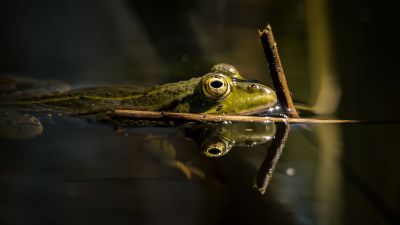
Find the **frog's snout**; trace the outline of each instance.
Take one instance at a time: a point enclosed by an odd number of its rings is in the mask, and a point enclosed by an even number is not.
[[[257,89],[257,92],[260,99],[258,99],[258,100],[260,104],[265,106],[268,107],[274,106],[277,102],[277,96],[274,90],[269,87],[266,86],[261,84],[251,84],[250,83],[249,88]]]

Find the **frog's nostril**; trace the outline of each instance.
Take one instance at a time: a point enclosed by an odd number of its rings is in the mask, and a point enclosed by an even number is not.
[[[250,84],[249,87],[254,89],[258,87],[256,84]]]
[[[223,86],[223,82],[222,82],[218,80],[215,80],[211,82],[210,85],[211,87],[215,88],[219,88]]]

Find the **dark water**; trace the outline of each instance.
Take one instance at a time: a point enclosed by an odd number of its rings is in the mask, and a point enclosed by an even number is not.
[[[203,156],[194,141],[186,138],[181,128],[133,128],[120,133],[114,133],[111,127],[85,124],[81,121],[72,119],[65,121],[55,121],[45,124],[44,134],[34,139],[23,141],[1,140],[2,150],[1,154],[2,200],[1,208],[2,218],[6,224],[78,224],[93,223],[102,224],[111,223],[126,224],[131,223],[150,224],[167,223],[192,224],[239,223],[256,222],[261,220],[289,224],[296,224],[300,221],[311,223],[315,218],[314,212],[315,197],[307,188],[313,180],[316,153],[309,141],[304,140],[308,157],[303,157],[304,162],[298,158],[293,161],[288,150],[279,165],[272,183],[266,195],[262,195],[252,188],[255,176],[265,156],[268,143],[249,148],[245,147],[237,147],[221,158],[210,159]],[[175,160],[195,169],[188,178],[183,171],[171,165]],[[294,185],[297,191],[291,190]]]
[[[267,152],[269,142],[251,147],[235,147],[221,158],[208,158],[201,154],[199,147],[194,141],[186,136],[183,127],[161,128],[133,128],[115,133],[111,126],[89,124],[79,119],[58,119],[44,123],[44,133],[33,140],[18,141],[1,139],[1,176],[2,186],[1,219],[6,224],[105,224],[109,223],[126,224],[134,223],[145,224],[234,224],[266,222],[284,224],[321,224],[326,220],[344,222],[361,210],[369,211],[368,219],[390,224],[397,220],[396,209],[397,200],[392,197],[397,191],[398,180],[394,179],[398,170],[398,164],[392,164],[390,160],[397,153],[389,144],[393,136],[379,135],[380,131],[392,131],[397,125],[347,125],[340,127],[333,125],[323,125],[307,127],[293,127],[285,150],[266,194],[262,195],[252,187],[256,175]],[[378,138],[360,143],[354,137],[338,135],[340,131],[365,136],[374,135]],[[364,149],[363,154],[351,159],[342,156],[358,149]],[[174,166],[177,161],[189,168],[189,175],[181,168]],[[366,163],[370,164],[368,168],[362,167]],[[347,201],[348,195],[352,198],[351,202]]]
[[[195,142],[187,138],[181,128],[130,128],[125,132],[115,133],[111,126],[89,124],[80,119],[63,119],[43,122],[45,127],[43,134],[34,139],[21,141],[0,139],[0,224],[273,224],[400,224],[400,177],[398,124],[319,125],[293,128],[267,193],[262,195],[252,188],[255,176],[266,154],[269,142],[252,147],[234,147],[225,157],[209,159],[203,156]],[[186,79],[206,73],[213,64],[223,62],[235,65],[244,77],[270,84],[267,68],[256,31],[267,22],[272,24],[293,97],[301,102],[319,105],[319,112],[330,118],[381,120],[397,120],[399,108],[398,35],[395,31],[400,8],[398,2],[349,1],[193,1],[145,2],[127,1],[32,1],[5,1],[0,10],[0,73],[66,81],[74,87],[101,84],[126,84],[150,85]],[[176,166],[179,161],[192,171],[190,180],[184,167]]]

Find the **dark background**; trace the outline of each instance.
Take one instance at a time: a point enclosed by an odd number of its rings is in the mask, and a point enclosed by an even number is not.
[[[398,29],[400,7],[398,1],[276,1],[272,0],[194,1],[122,1],[89,0],[79,1],[16,1],[2,1],[0,8],[0,73],[65,81],[76,87],[90,85],[128,83],[147,85],[183,80],[206,73],[213,64],[223,62],[234,64],[245,77],[270,84],[267,68],[256,31],[268,22],[272,25],[294,98],[304,103],[313,104],[320,90],[328,87],[317,84],[323,74],[314,69],[320,65],[313,55],[315,51],[325,52],[312,45],[323,39],[313,33],[313,22],[326,21],[326,34],[329,38],[327,55],[339,92],[329,94],[340,97],[339,105],[328,116],[349,119],[384,120],[399,120],[399,55],[400,51]],[[343,191],[336,196],[342,203],[335,208],[341,212],[340,221],[344,224],[400,224],[400,189],[398,125],[394,124],[340,126],[341,157],[337,163],[343,177],[342,181]],[[313,215],[304,220],[294,219],[296,223],[305,224],[323,223]],[[232,223],[236,220],[226,218],[216,222]],[[235,222],[251,221],[244,216]],[[177,214],[171,221],[182,222]],[[266,221],[281,221],[274,218],[262,218]],[[29,219],[15,224],[31,224]],[[21,213],[17,210],[11,210],[11,215]],[[288,206],[284,211],[295,211]],[[47,220],[38,219],[37,224]],[[324,2],[325,7],[320,7],[320,2]],[[255,215],[263,215],[262,210]],[[234,212],[239,213],[240,206]],[[230,214],[226,208],[223,212]]]

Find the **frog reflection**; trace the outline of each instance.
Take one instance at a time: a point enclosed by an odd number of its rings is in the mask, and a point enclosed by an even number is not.
[[[202,153],[208,157],[220,157],[226,154],[235,146],[239,146],[250,147],[268,142],[274,137],[276,130],[275,124],[271,122],[265,123],[242,122],[238,123],[222,122],[224,123],[208,124],[191,124],[191,126],[186,125],[186,131],[185,129],[186,136],[194,140]]]
[[[270,122],[266,123],[246,122],[241,122],[231,123],[227,122],[213,123],[198,123],[193,122],[182,125],[173,135],[153,135],[148,133],[144,140],[146,152],[153,154],[164,167],[177,170],[188,179],[196,178],[204,178],[207,173],[203,171],[203,167],[192,163],[188,159],[189,155],[195,156],[198,152],[206,157],[215,158],[221,157],[229,153],[232,148],[236,146],[247,147],[252,147],[263,144],[268,143],[268,152],[265,157],[256,174],[248,174],[250,177],[255,175],[254,186],[260,193],[264,193],[271,179],[275,167],[282,152],[288,132],[286,124],[277,124]],[[196,151],[190,151],[186,148],[180,148],[182,145],[182,135],[193,141],[197,146]],[[177,136],[179,141],[175,142]]]
[[[276,124],[271,122],[264,123],[246,122],[231,123],[227,122],[222,123],[208,124],[192,124],[185,129],[186,136],[194,140],[203,154],[208,157],[220,157],[227,154],[234,146],[245,146],[250,147],[264,143],[271,142],[268,148],[268,152],[258,170],[254,182],[254,186],[260,193],[264,194],[271,180],[273,173],[284,148],[289,134],[289,126],[285,123],[280,123]]]

